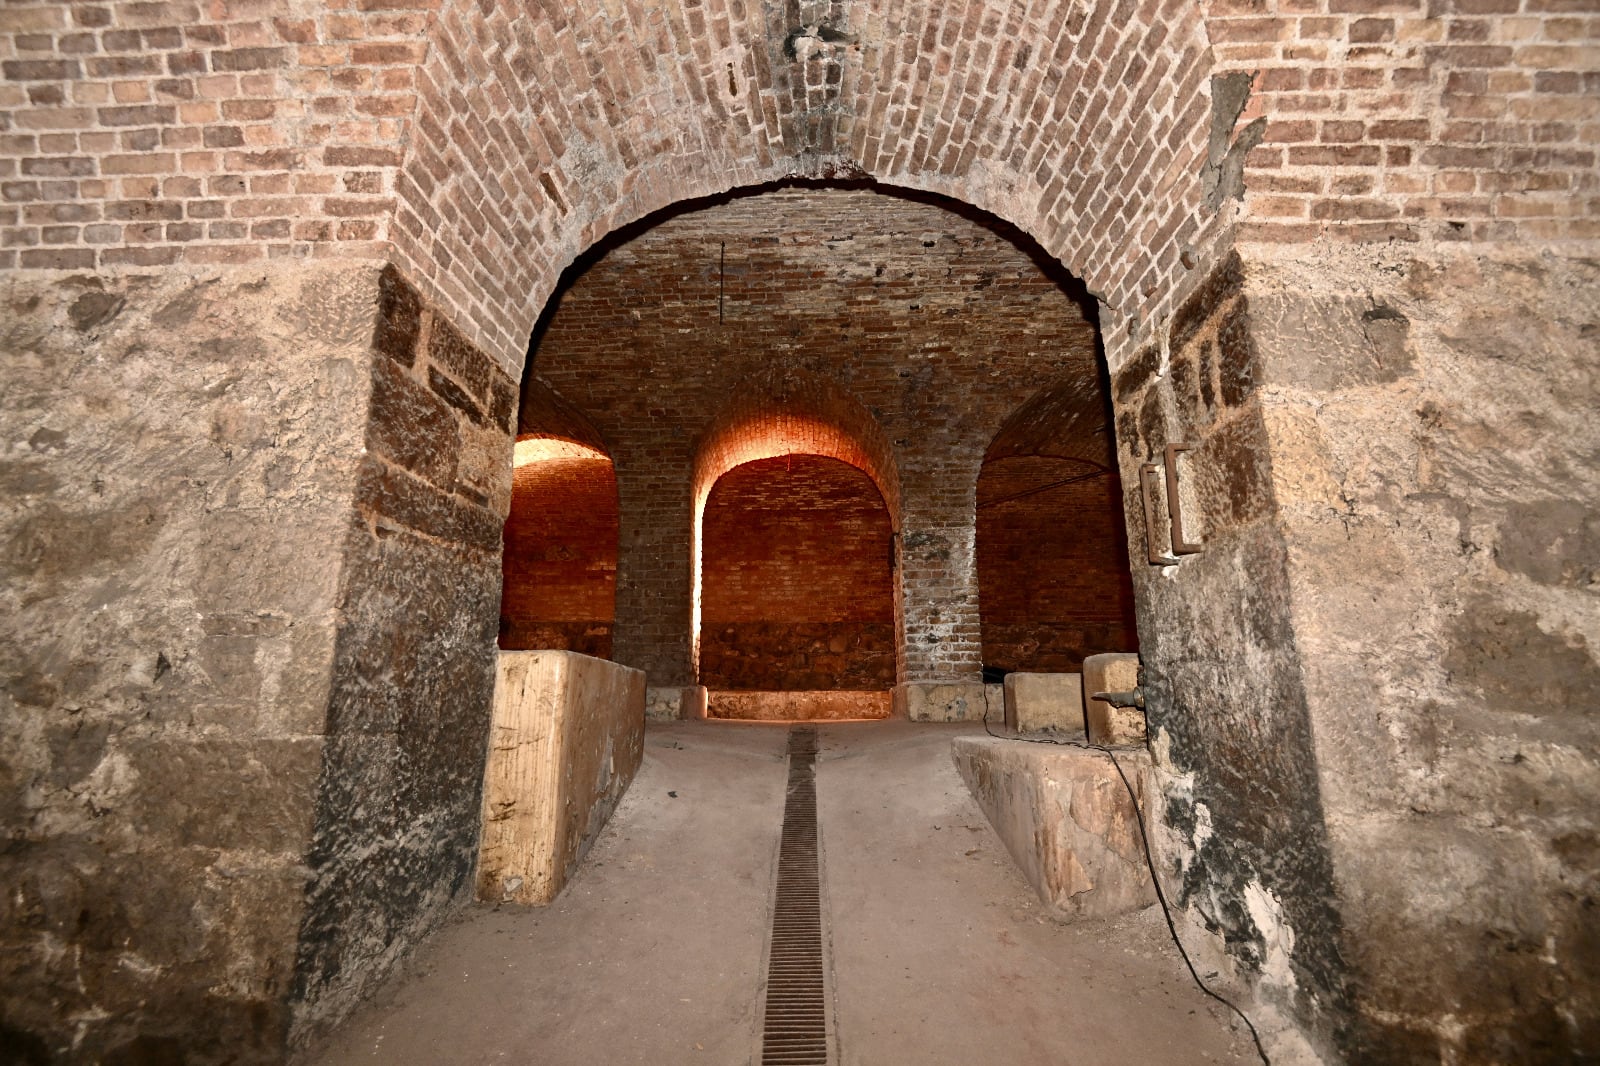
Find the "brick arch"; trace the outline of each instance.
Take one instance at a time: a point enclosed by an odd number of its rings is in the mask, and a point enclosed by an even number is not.
[[[939,193],[981,208],[1020,227],[1083,279],[1105,304],[1136,323],[1154,318],[1183,279],[1182,249],[1212,244],[1217,216],[1203,207],[1212,56],[1198,6],[1190,0],[1048,5],[1041,10],[1005,0],[975,0],[965,7],[924,1],[891,10],[837,3],[813,28],[788,25],[767,6],[715,1],[690,9],[656,6],[637,16],[517,0],[446,0],[431,28],[427,58],[419,71],[416,125],[396,179],[395,252],[411,276],[459,315],[480,342],[510,368],[522,360],[522,344],[565,265],[606,233],[679,201],[795,176],[850,177]]]
[[[997,432],[984,456],[985,463],[1018,456],[1037,456],[1076,460],[1110,470],[1116,461],[1110,403],[1103,384],[1095,377],[1058,383],[1037,393],[1018,407]]]
[[[714,483],[724,474],[743,463],[795,453],[813,454],[840,460],[866,472],[882,494],[896,528],[899,523],[900,497],[898,469],[890,443],[873,415],[841,387],[817,375],[787,368],[748,383],[746,394],[715,415],[700,436],[694,464],[693,491],[696,520]]]
[[[1087,654],[1138,651],[1138,639],[1108,396],[1097,376],[1052,384],[1018,406],[990,443],[977,477],[975,550],[983,663],[987,671],[1071,672],[1080,670]]]
[[[702,546],[704,509],[713,487],[724,474],[751,462],[793,454],[815,455],[842,461],[866,473],[884,499],[892,529],[898,530],[900,522],[899,474],[890,443],[872,414],[838,385],[819,376],[792,369],[780,369],[750,383],[746,393],[712,417],[698,441],[691,480],[692,520],[690,539],[691,594],[690,645],[691,667],[698,674],[702,603],[703,571]]]
[[[606,450],[574,440],[559,432],[519,434],[513,453],[512,498],[502,536],[499,647],[504,650],[551,648],[571,650],[602,658],[611,658],[619,532],[617,474]]]
[[[517,417],[517,436],[519,440],[526,438],[545,438],[564,441],[584,447],[609,459],[612,453],[603,436],[585,413],[549,386],[530,374],[524,382]]]

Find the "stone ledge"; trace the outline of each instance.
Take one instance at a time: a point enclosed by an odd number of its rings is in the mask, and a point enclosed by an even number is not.
[[[1138,910],[1157,902],[1143,850],[1135,813],[1122,781],[1105,752],[1071,745],[1038,744],[988,737],[960,737],[951,742],[954,764],[1018,866],[1046,906],[1062,919],[1106,917]],[[1144,810],[1151,770],[1149,755],[1138,748],[1116,753]]]
[[[699,685],[652,687],[646,689],[645,716],[647,721],[661,722],[684,720],[704,720],[707,716],[707,688]]]
[[[919,721],[946,722],[971,721],[984,721],[988,708],[988,690],[981,682],[927,681],[900,683],[893,689],[893,717]]]
[[[488,764],[485,777],[478,896],[486,902],[547,903],[555,898],[609,819],[642,761],[645,694],[644,672],[564,650],[500,652]]]

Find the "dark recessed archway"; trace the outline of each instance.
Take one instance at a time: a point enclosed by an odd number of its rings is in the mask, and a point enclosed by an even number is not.
[[[1020,406],[996,435],[985,456],[977,487],[976,549],[984,666],[990,680],[1012,671],[1078,672],[1086,655],[1138,650],[1120,480],[1114,465],[1109,398],[1102,377],[1084,373],[1050,386]]]

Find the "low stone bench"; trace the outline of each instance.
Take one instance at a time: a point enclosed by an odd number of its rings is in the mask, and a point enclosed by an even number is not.
[[[642,761],[645,714],[645,674],[641,671],[573,652],[545,650],[500,652],[485,782],[478,885],[479,900],[538,905],[555,899],[613,813]]]
[[[1157,901],[1133,808],[1123,783],[1106,752],[1077,746],[1031,743],[982,736],[956,738],[951,745],[955,765],[1021,871],[1043,901],[1059,918],[1104,917],[1141,909]],[[1150,758],[1144,750],[1132,747],[1116,753],[1143,810],[1147,808],[1146,794],[1150,791]]]

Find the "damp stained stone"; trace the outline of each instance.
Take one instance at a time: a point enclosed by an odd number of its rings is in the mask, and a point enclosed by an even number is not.
[[[68,314],[74,328],[80,332],[87,332],[114,320],[126,305],[126,300],[121,294],[98,291],[88,291],[79,296],[70,306]]]

